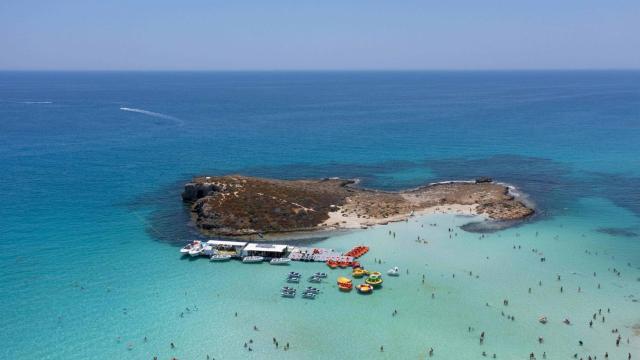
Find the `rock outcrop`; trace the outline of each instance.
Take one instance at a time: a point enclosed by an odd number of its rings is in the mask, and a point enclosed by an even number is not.
[[[510,195],[507,187],[490,181],[438,183],[407,191],[397,192],[385,192],[353,187],[354,181],[341,179],[303,180],[282,180],[237,176],[198,177],[186,184],[182,197],[183,201],[190,203],[194,221],[198,228],[205,233],[226,236],[235,236],[317,230],[331,226],[338,228],[348,221],[338,221],[328,225],[328,219],[355,219],[364,225],[404,219],[414,212],[433,207],[452,205],[467,206],[478,214],[483,214],[493,220],[511,220],[523,218],[533,213],[532,209]]]

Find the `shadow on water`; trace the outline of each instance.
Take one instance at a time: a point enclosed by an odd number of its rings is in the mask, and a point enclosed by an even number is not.
[[[640,236],[636,231],[633,231],[633,229],[625,228],[606,227],[603,227],[595,229],[596,232],[619,237],[636,237]]]
[[[512,222],[473,222],[463,226],[464,230],[472,232],[493,232],[563,214],[581,197],[600,197],[605,198],[620,206],[640,215],[640,178],[620,175],[577,171],[565,163],[549,159],[506,154],[482,158],[456,158],[418,161],[387,161],[371,164],[330,163],[322,164],[296,164],[228,169],[208,169],[196,174],[185,174],[184,180],[165,185],[155,191],[144,193],[126,205],[132,212],[139,214],[148,234],[158,241],[177,245],[196,238],[204,238],[191,222],[188,206],[181,202],[180,194],[184,185],[192,176],[234,174],[285,179],[340,177],[345,178],[358,178],[362,187],[384,190],[398,190],[416,187],[431,182],[454,180],[469,180],[482,176],[489,176],[498,181],[513,185],[536,206],[536,215],[524,221]],[[302,245],[316,243],[326,236],[297,239],[288,239]],[[612,236],[630,236],[629,232],[604,229]]]

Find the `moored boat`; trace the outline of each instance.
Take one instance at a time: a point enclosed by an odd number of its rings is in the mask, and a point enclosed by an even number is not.
[[[260,263],[265,259],[261,256],[247,256],[242,259],[243,264],[244,263]]]
[[[194,241],[189,251],[188,250],[188,254],[192,257],[200,256],[203,252],[203,246],[201,242],[199,241]]]
[[[317,295],[317,293],[309,292],[303,292],[302,297],[304,298],[311,299],[315,299],[315,298]]]
[[[288,258],[272,258],[269,263],[272,265],[287,265],[289,264],[291,260]]]
[[[190,254],[191,251],[195,249],[202,249],[202,246],[201,241],[197,240],[194,240],[186,245],[180,249],[180,253],[184,255],[189,254]]]
[[[215,254],[210,257],[210,261],[217,262],[228,261],[232,258],[231,257],[230,255],[222,254]]]

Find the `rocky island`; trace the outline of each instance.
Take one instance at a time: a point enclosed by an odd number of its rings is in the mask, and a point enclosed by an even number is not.
[[[358,228],[404,220],[413,215],[432,213],[451,213],[473,215],[482,215],[491,220],[515,220],[525,218],[533,213],[533,209],[511,194],[508,187],[484,177],[472,182],[451,182],[431,184],[414,189],[396,192],[380,191],[356,187],[356,181],[335,178],[316,180],[283,180],[260,178],[237,175],[197,177],[185,185],[182,200],[189,204],[193,220],[199,230],[205,234],[232,237],[250,237],[322,230]]]

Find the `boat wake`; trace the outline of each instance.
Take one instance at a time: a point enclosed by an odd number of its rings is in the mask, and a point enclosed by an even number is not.
[[[120,110],[124,111],[137,113],[146,115],[162,119],[174,121],[178,126],[182,126],[184,125],[184,121],[170,115],[155,112],[142,109],[133,108],[125,107],[120,107]]]
[[[51,104],[54,102],[50,101],[22,101],[19,103],[24,104]]]

